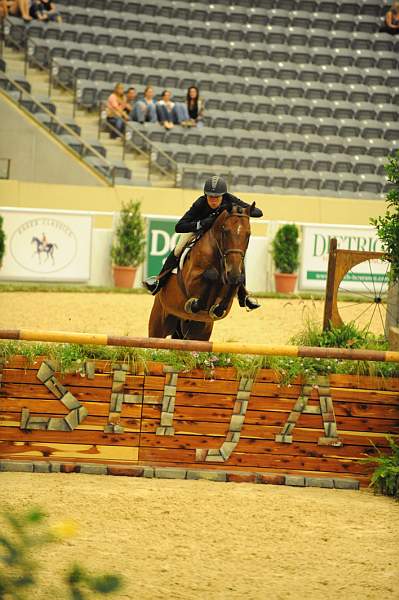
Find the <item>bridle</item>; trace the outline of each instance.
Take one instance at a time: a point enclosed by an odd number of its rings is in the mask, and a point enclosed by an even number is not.
[[[241,262],[243,262],[245,257],[245,251],[240,248],[231,248],[225,249],[223,246],[223,240],[225,229],[225,224],[227,220],[233,217],[245,218],[249,220],[250,216],[245,213],[234,213],[228,215],[225,219],[223,224],[221,228],[221,236],[222,244],[219,243],[214,233],[213,236],[215,241],[219,256],[221,269],[221,274],[225,283],[225,275],[227,267],[226,261],[228,254],[239,254],[241,257]]]

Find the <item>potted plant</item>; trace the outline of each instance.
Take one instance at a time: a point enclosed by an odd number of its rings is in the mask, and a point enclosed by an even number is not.
[[[5,233],[3,229],[3,218],[4,217],[0,216],[0,269],[2,265],[2,261],[5,253],[5,241],[6,237]]]
[[[140,203],[131,200],[126,204],[122,204],[119,221],[116,228],[114,241],[111,250],[111,256],[113,263],[113,270],[114,284],[118,287],[129,288],[133,287],[134,282],[138,266],[144,261],[145,229],[144,222],[140,212]]]
[[[276,269],[275,276],[275,283],[276,291],[282,293],[292,293],[295,289],[297,277],[296,270],[299,263],[298,254],[299,256],[298,229],[295,224],[286,224],[279,229],[272,243],[272,254]]]

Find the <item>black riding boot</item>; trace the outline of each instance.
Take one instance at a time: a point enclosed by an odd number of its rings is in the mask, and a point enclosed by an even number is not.
[[[144,287],[154,295],[164,286],[168,279],[173,269],[177,267],[179,262],[179,258],[175,256],[174,251],[172,251],[167,258],[165,262],[159,275],[151,277],[144,281],[143,282]]]
[[[260,305],[257,301],[256,299],[250,297],[244,285],[242,285],[238,288],[237,295],[240,307],[246,307],[249,311],[260,307]]]

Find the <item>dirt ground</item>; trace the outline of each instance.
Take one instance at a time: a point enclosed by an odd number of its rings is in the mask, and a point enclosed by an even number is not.
[[[55,576],[76,560],[96,572],[117,572],[125,575],[126,585],[123,591],[112,597],[116,600],[231,600],[308,600],[351,599],[374,600],[398,598],[399,520],[398,505],[388,498],[375,496],[368,491],[354,492],[350,491],[261,485],[101,477],[76,474],[46,474],[0,473],[0,509],[38,505],[48,512],[52,522],[73,518],[79,525],[78,535],[38,554],[45,558],[41,592],[29,595],[32,600],[65,599]],[[115,294],[1,293],[0,298],[0,328],[34,328],[139,335],[144,335],[152,300],[150,296]],[[262,307],[254,313],[247,313],[236,305],[228,318],[215,326],[213,339],[272,343],[284,343],[303,327],[303,317],[322,318],[323,303],[319,301],[261,299]]]
[[[147,336],[147,325],[152,305],[153,299],[150,295],[83,293],[44,293],[14,292],[0,294],[0,328],[31,328],[141,336]],[[320,300],[282,299],[260,298],[261,308],[249,313],[234,303],[231,313],[223,320],[215,324],[212,339],[219,341],[238,341],[256,343],[287,343],[291,336],[303,329],[305,319],[310,318],[322,322],[324,302]],[[370,305],[342,303],[342,314],[349,320],[354,319],[363,312],[358,324],[367,326],[373,309]],[[381,320],[377,311],[369,330],[377,333],[382,330]]]
[[[115,572],[126,575],[125,589],[111,598],[153,600],[160,598],[170,600],[272,600],[393,599],[398,597],[399,574],[398,569],[399,547],[397,535],[399,528],[399,507],[392,499],[374,496],[370,491],[353,491],[192,481],[136,479],[75,474],[46,474],[0,473],[0,507],[25,509],[37,504],[48,512],[52,523],[71,518],[79,524],[76,536],[41,551],[37,557],[44,557],[41,593],[30,593],[29,598],[45,600],[66,598],[57,582],[61,572],[75,560],[96,572]]]

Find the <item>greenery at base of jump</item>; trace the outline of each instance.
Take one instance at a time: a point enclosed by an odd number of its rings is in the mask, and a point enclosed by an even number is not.
[[[394,155],[389,157],[389,162],[385,167],[388,179],[392,185],[386,196],[387,208],[385,215],[369,221],[377,228],[377,234],[381,241],[383,250],[386,254],[386,258],[391,264],[390,275],[392,282],[399,282],[399,150]]]
[[[32,508],[27,511],[8,510],[0,513],[0,600],[29,600],[33,594],[37,597],[40,586],[43,590],[43,581],[40,582],[40,568],[41,564],[37,558],[37,553],[40,548],[73,536],[78,528],[73,521],[64,521],[49,525],[45,513],[40,509]],[[58,587],[54,587],[57,575],[64,586],[64,593],[62,597],[72,600],[87,600],[95,596],[109,594],[120,589],[122,585],[122,577],[113,574],[93,575],[80,565],[75,563],[65,570],[60,568],[58,573],[56,564],[52,566],[51,577],[46,579],[45,589],[49,596],[61,600]]]
[[[371,463],[378,466],[372,474],[370,485],[374,488],[375,492],[380,493],[384,495],[391,496],[399,500],[399,445],[397,444],[392,436],[386,436],[390,446],[391,451],[390,455],[383,454],[378,448],[376,448],[377,456],[371,458],[363,459],[362,462]]]
[[[388,377],[399,377],[399,364],[368,361],[356,361],[336,359],[302,358],[205,353],[89,345],[41,343],[16,341],[2,341],[0,345],[0,363],[5,362],[7,358],[16,355],[24,355],[32,365],[37,356],[45,356],[54,361],[61,372],[78,372],[85,374],[85,361],[96,360],[105,360],[111,362],[125,362],[132,373],[146,371],[148,362],[160,362],[173,367],[178,371],[187,371],[197,368],[203,369],[206,377],[212,378],[216,367],[234,367],[237,371],[237,376],[254,376],[260,368],[270,368],[276,372],[282,385],[289,385],[298,376],[303,376],[309,381],[315,380],[318,375],[326,375],[334,373]],[[358,329],[353,323],[345,324],[338,328],[323,332],[318,324],[308,320],[303,331],[289,341],[293,345],[358,349],[388,350],[387,341],[383,338]]]

